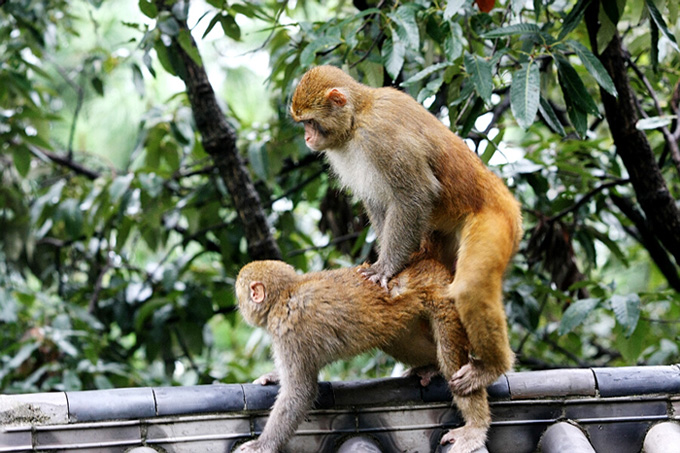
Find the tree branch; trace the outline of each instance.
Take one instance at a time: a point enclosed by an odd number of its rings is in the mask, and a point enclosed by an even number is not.
[[[282,259],[281,252],[274,239],[260,199],[236,145],[236,133],[229,124],[220,108],[204,67],[196,62],[183,48],[178,39],[179,35],[172,36],[172,51],[179,56],[184,67],[178,74],[184,81],[197,128],[201,135],[204,149],[212,157],[221,177],[233,200],[234,206],[243,225],[248,245],[248,253],[252,259]],[[162,0],[154,2],[160,11],[170,9]],[[185,20],[177,19],[182,31],[190,31]],[[190,46],[196,48],[196,44],[190,34]]]
[[[638,234],[634,236],[648,252],[652,259],[673,289],[680,292],[680,277],[676,267],[671,260],[666,251],[661,245],[649,227],[647,222],[643,215],[636,208],[631,200],[612,193],[611,199],[621,212],[634,224]]]
[[[621,178],[615,180],[604,183],[596,187],[587,193],[573,205],[565,209],[551,217],[545,220],[551,222],[557,221],[568,214],[577,210],[591,199],[598,193],[608,188],[628,183],[631,181],[626,178]]]
[[[663,126],[659,128],[664,136],[667,145],[671,155],[671,158],[679,174],[680,174],[680,150],[678,145],[678,141],[666,126]],[[664,114],[655,91],[651,85],[651,84],[644,74],[632,60],[628,54],[627,59],[628,63],[640,79],[645,86],[653,101],[658,115],[663,116]]]
[[[90,169],[72,160],[72,155],[70,154],[66,156],[60,155],[45,149],[40,148],[33,146],[29,146],[30,151],[39,158],[43,159],[45,158],[56,164],[66,167],[78,174],[86,177],[92,180],[96,179],[100,176],[99,172]]]
[[[635,106],[635,95],[627,75],[625,53],[620,36],[616,33],[607,47],[598,57],[613,80],[618,93],[617,99],[600,87],[601,98],[605,109],[605,113],[618,154],[627,170],[638,201],[645,214],[651,230],[663,245],[675,258],[676,263],[680,263],[680,210],[670,192],[659,167],[650,144],[644,132],[636,128],[638,117]],[[585,15],[592,51],[597,54],[597,34],[599,27],[598,16],[600,1],[593,1]]]

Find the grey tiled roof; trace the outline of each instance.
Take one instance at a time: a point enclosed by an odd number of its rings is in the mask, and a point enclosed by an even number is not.
[[[259,433],[276,395],[277,387],[248,384],[221,384],[209,386],[140,388],[17,395],[0,395],[0,452],[38,451],[42,450],[120,452],[143,445],[168,452],[228,452],[241,441]],[[489,387],[493,420],[487,444],[489,452],[535,452],[543,436],[542,449],[546,452],[576,433],[582,433],[584,439],[571,438],[576,447],[584,440],[593,450],[573,449],[568,451],[607,453],[639,453],[650,427],[661,422],[680,422],[680,366],[640,367],[576,369],[507,373]],[[374,443],[379,451],[427,452],[437,450],[438,440],[446,430],[462,424],[460,416],[452,405],[446,382],[441,379],[424,388],[411,378],[390,378],[364,381],[321,383],[315,407],[288,445],[291,452],[323,452],[354,451],[341,446],[350,437],[363,436],[352,441]],[[660,439],[677,439],[678,450],[657,450],[667,453],[680,451],[680,428],[673,424],[670,429],[658,429]]]

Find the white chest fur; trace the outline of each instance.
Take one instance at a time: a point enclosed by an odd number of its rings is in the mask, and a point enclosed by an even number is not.
[[[390,195],[385,192],[386,184],[384,177],[376,168],[372,162],[366,157],[362,150],[349,147],[344,149],[334,150],[327,150],[325,154],[331,166],[333,171],[338,177],[343,185],[351,190],[353,194],[363,201],[384,202]]]

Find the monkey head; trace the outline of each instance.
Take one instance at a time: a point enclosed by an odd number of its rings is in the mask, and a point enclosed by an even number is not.
[[[236,278],[235,291],[240,311],[243,317],[249,324],[259,327],[266,327],[270,308],[280,297],[287,287],[295,281],[297,275],[293,267],[281,261],[254,261],[243,267]]]
[[[350,139],[355,127],[355,114],[358,95],[354,97],[353,93],[359,94],[363,86],[338,68],[331,66],[321,66],[310,69],[303,77],[296,88],[291,102],[291,116],[297,122],[302,122],[305,129],[305,143],[313,151],[321,151],[340,147]]]

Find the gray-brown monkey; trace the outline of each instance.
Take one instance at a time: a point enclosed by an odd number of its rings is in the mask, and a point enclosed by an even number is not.
[[[272,338],[272,350],[281,388],[268,420],[260,437],[241,446],[239,452],[275,453],[282,449],[294,433],[316,398],[318,373],[324,365],[339,359],[351,357],[374,348],[380,348],[401,361],[417,367],[435,364],[447,380],[468,360],[469,343],[455,307],[443,296],[453,275],[439,262],[425,259],[416,261],[391,280],[386,291],[360,275],[356,267],[298,275],[292,267],[280,261],[255,261],[245,266],[238,275],[235,288],[241,314],[249,324],[265,328]],[[453,396],[466,422],[463,427],[450,430],[441,440],[442,444],[454,443],[452,453],[469,453],[484,445],[490,420],[486,388],[480,388],[464,396]],[[270,374],[259,381],[270,382]]]
[[[378,261],[362,272],[367,278],[386,287],[387,281],[404,268],[411,254],[427,242],[436,253],[435,257],[455,272],[455,278],[448,289],[447,297],[455,302],[475,357],[458,371],[452,381],[452,390],[460,395],[486,387],[512,366],[514,356],[510,348],[502,296],[502,278],[511,257],[516,250],[522,233],[522,223],[519,205],[500,178],[491,172],[460,138],[408,94],[389,87],[374,88],[361,84],[337,67],[320,66],[311,69],[302,77],[292,98],[291,113],[293,120],[304,123],[306,144],[311,150],[323,152],[340,181],[362,200],[377,235],[380,248]]]

